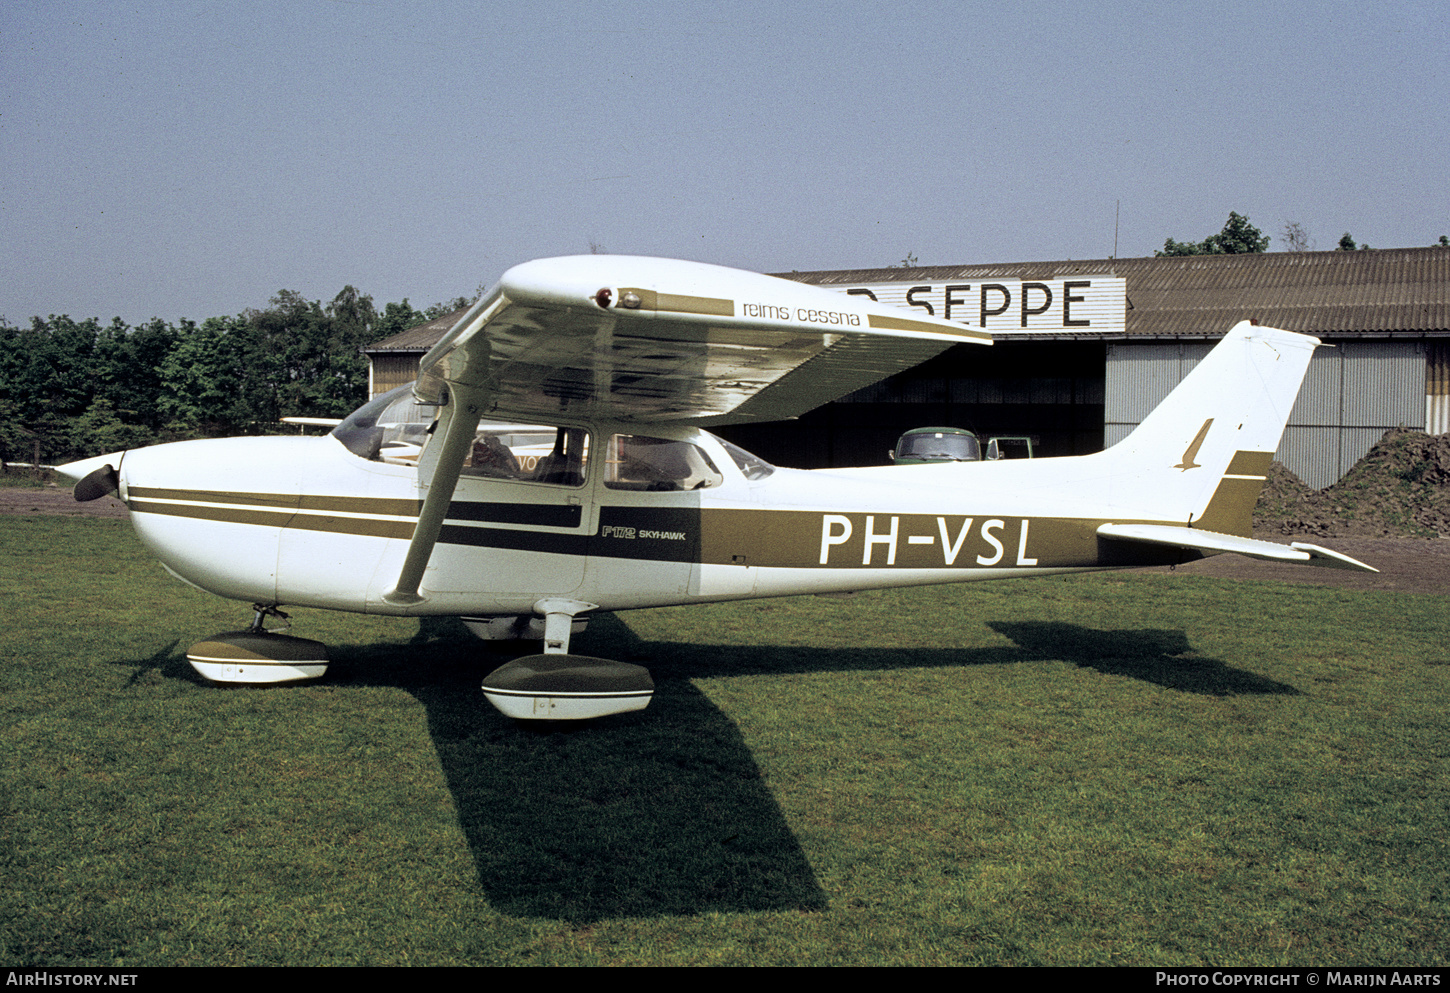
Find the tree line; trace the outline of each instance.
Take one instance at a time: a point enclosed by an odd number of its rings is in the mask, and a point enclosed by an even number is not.
[[[418,311],[406,299],[377,308],[372,298],[348,284],[326,305],[286,289],[271,299],[268,307],[231,316],[170,324],[157,319],[132,327],[117,317],[105,326],[94,318],[78,322],[65,315],[31,319],[29,326],[13,326],[0,317],[0,468],[10,461],[58,462],[165,441],[278,432],[282,416],[342,417],[367,400],[368,369],[361,348],[471,303],[465,296]],[[1222,231],[1199,242],[1179,242],[1169,238],[1157,256],[1266,252],[1270,240],[1244,217],[1232,211]],[[1287,224],[1283,235],[1290,251],[1305,250],[1308,239],[1298,224]],[[1340,241],[1340,250],[1363,249],[1346,233]],[[899,266],[914,267],[918,260],[909,252]]]
[[[55,463],[126,448],[174,440],[278,432],[282,416],[342,417],[367,400],[368,366],[360,348],[471,303],[465,296],[418,311],[406,300],[376,308],[373,299],[348,285],[328,305],[282,290],[265,309],[249,309],[237,315],[171,324],[157,319],[132,327],[117,317],[108,324],[53,315],[18,327],[0,317],[0,464],[16,461]]]
[[[1170,237],[1165,241],[1164,250],[1154,252],[1155,257],[1262,253],[1267,251],[1271,239],[1250,223],[1249,218],[1231,211],[1223,230],[1198,242],[1180,242]],[[1287,252],[1302,252],[1314,250],[1315,245],[1299,222],[1285,222],[1281,235]],[[1346,231],[1338,241],[1335,251],[1369,250],[1368,244],[1357,244],[1354,238]],[[1433,247],[1450,247],[1450,237],[1441,235]]]

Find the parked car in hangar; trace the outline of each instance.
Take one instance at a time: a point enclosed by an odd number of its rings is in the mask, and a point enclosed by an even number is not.
[[[912,429],[901,435],[894,448],[888,455],[892,463],[898,465],[946,462],[982,461],[982,449],[976,434],[961,428],[936,426]]]
[[[991,460],[1006,458],[1032,458],[1035,454],[1035,438],[1031,436],[1003,435],[990,438],[984,450],[976,434],[965,429],[953,427],[935,426],[912,429],[902,434],[888,457],[894,465]]]

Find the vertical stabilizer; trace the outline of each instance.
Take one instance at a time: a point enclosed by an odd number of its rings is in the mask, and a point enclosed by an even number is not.
[[[1246,536],[1251,532],[1252,512],[1318,340],[1313,337],[1245,323],[1238,323],[1129,436],[1103,454],[1116,463],[1115,503],[1123,507],[1141,506],[1143,518],[1167,519],[1207,530]]]

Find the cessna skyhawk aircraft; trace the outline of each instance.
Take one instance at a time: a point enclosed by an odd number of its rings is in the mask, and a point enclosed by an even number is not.
[[[644,708],[654,687],[643,667],[568,654],[571,638],[591,612],[725,600],[981,580],[1183,562],[1218,553],[1373,571],[1370,566],[1311,544],[1278,545],[1250,538],[1250,516],[1317,339],[1239,323],[1130,436],[1105,452],[1079,457],[805,471],[776,468],[705,430],[714,425],[786,419],[924,361],[954,343],[991,344],[986,333],[812,286],[691,262],[615,256],[586,256],[532,261],[509,270],[423,358],[418,382],[365,404],[326,436],[190,441],[104,455],[63,466],[81,501],[118,491],[140,536],[172,574],[204,590],[256,604],[253,627],[192,645],[189,661],[208,680],[274,682],[320,676],[328,663],[325,645],[267,631],[262,622],[287,605],[404,616],[459,615],[483,638],[543,638],[543,653],[504,665],[484,680],[485,695],[505,713],[518,718],[571,719]]]

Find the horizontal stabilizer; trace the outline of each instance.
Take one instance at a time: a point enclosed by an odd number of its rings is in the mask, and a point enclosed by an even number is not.
[[[1263,560],[1377,572],[1375,568],[1352,558],[1319,546],[1295,542],[1288,546],[1255,539],[1172,525],[1128,524],[1110,524],[1099,526],[1097,534],[1106,538],[1200,551],[1206,554],[1231,552]]]

